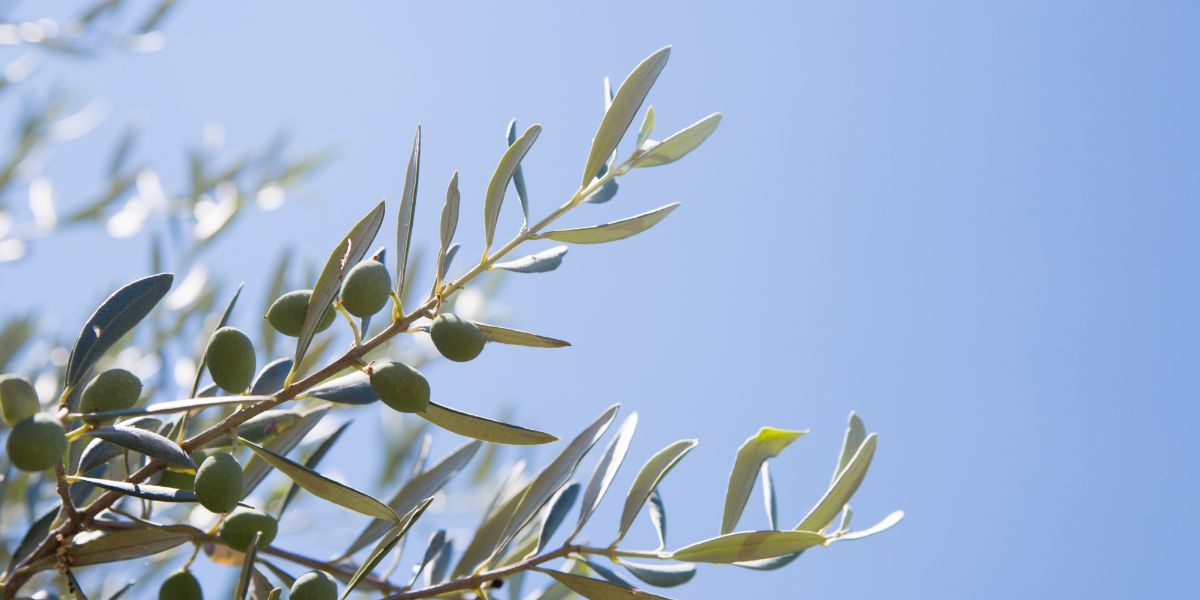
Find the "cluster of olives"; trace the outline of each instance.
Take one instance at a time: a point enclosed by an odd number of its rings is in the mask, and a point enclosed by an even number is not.
[[[338,596],[338,585],[329,573],[322,571],[310,571],[295,579],[289,591],[289,600],[336,600]],[[189,570],[180,570],[170,575],[162,584],[159,591],[159,600],[203,600],[203,591],[199,581]]]

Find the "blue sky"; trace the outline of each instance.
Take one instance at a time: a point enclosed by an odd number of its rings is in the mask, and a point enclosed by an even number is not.
[[[798,520],[827,484],[848,411],[858,411],[881,440],[871,472],[853,504],[860,526],[902,507],[908,518],[888,534],[811,553],[785,570],[768,573],[709,567],[675,597],[727,598],[769,593],[783,597],[950,598],[1182,596],[1192,592],[1199,455],[1189,445],[1196,417],[1200,290],[1196,281],[1200,138],[1200,9],[1192,2],[999,2],[573,3],[340,4],[336,5],[187,1],[169,22],[164,51],[87,63],[54,63],[28,90],[62,89],[106,101],[112,120],[56,156],[48,171],[65,205],[96,179],[101,153],[131,117],[146,120],[141,156],[157,158],[165,181],[182,181],[180,153],[210,121],[223,123],[230,147],[253,146],[285,128],[302,148],[336,147],[338,157],[277,211],[255,214],[237,226],[206,259],[227,281],[263,281],[280,247],[319,261],[347,227],[381,197],[399,198],[408,144],[418,121],[425,135],[417,243],[434,245],[443,183],[460,168],[467,257],[477,252],[482,192],[499,155],[508,118],[546,127],[525,165],[534,214],[545,214],[572,193],[600,114],[601,77],[622,78],[643,56],[673,43],[672,59],[651,96],[661,133],[678,129],[717,109],[726,117],[706,146],[676,165],[630,174],[616,201],[569,216],[575,226],[615,219],[679,200],[685,205],[651,233],[611,245],[574,248],[556,273],[509,278],[500,297],[513,325],[569,339],[575,346],[555,353],[493,347],[471,366],[437,365],[428,369],[437,397],[466,410],[494,414],[510,404],[520,422],[568,435],[615,401],[642,415],[631,466],[673,440],[697,436],[702,442],[663,485],[674,546],[716,534],[732,452],[761,425],[813,429],[773,464],[785,523]],[[146,242],[77,231],[46,241],[22,264],[0,266],[0,313],[36,308],[63,331],[74,331],[96,300],[80,292],[144,275]],[[345,461],[370,448],[370,435],[334,455]],[[592,527],[598,539],[616,522],[611,507]],[[247,310],[234,321],[255,328],[258,316]],[[519,225],[514,201],[500,227]],[[627,466],[615,489],[626,490],[634,470]],[[745,524],[762,525],[756,499]],[[645,524],[630,543],[651,543]]]

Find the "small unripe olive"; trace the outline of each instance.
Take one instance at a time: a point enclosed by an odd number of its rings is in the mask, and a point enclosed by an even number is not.
[[[336,581],[329,573],[322,571],[310,571],[297,578],[289,589],[289,600],[338,600],[338,586]]]
[[[451,360],[459,362],[464,362],[472,360],[482,352],[486,340],[480,330],[472,322],[462,319],[456,315],[448,313],[437,316],[430,326],[429,332],[434,344],[442,355]]]
[[[430,395],[430,387],[424,376],[417,370],[405,364],[397,362],[385,362],[373,366],[370,381],[372,388],[384,403],[395,410],[402,412],[421,412],[428,406]]]
[[[125,409],[130,408],[136,404],[142,391],[143,384],[137,376],[125,369],[111,369],[100,373],[87,384],[80,397],[80,411],[84,413],[100,412]]]
[[[198,502],[213,513],[226,513],[234,509],[242,496],[243,486],[243,470],[237,460],[229,453],[217,453],[204,460],[197,470],[194,481],[194,488]]]
[[[269,308],[265,317],[273,328],[281,334],[292,337],[298,337],[301,331],[311,296],[311,290],[297,290],[286,293],[275,300]],[[336,317],[332,304],[318,323],[317,331],[323,331],[331,325]]]
[[[41,471],[49,468],[60,461],[67,445],[65,432],[58,420],[49,414],[39,413],[23,420],[13,427],[7,440],[7,451],[10,463],[19,469],[27,471]]]
[[[39,409],[39,401],[34,387],[27,380],[15,375],[1,375],[0,380],[0,409],[2,409],[4,422],[11,426],[37,413]]]
[[[260,532],[261,536],[257,548],[262,549],[267,548],[277,533],[277,521],[269,515],[257,510],[245,508],[238,508],[227,516],[220,527],[219,536],[223,542],[233,549],[244,552],[250,545],[256,531]]]
[[[203,595],[201,586],[197,578],[188,571],[182,570],[172,574],[164,580],[160,588],[158,596],[159,600],[203,600]]]
[[[342,305],[353,315],[362,318],[373,315],[381,310],[387,303],[391,293],[391,279],[387,269],[382,263],[368,259],[354,266],[347,274],[341,292]]]
[[[255,373],[256,362],[253,344],[244,332],[232,327],[222,327],[215,332],[210,339],[205,356],[207,366],[214,383],[227,392],[233,394],[240,394],[248,388]]]

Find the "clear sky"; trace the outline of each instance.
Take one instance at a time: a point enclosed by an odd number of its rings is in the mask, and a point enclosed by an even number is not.
[[[512,405],[518,422],[570,435],[614,401],[641,415],[631,466],[673,440],[697,436],[702,442],[663,485],[673,546],[717,533],[727,471],[738,444],[762,425],[813,429],[774,463],[784,523],[798,520],[827,484],[848,412],[855,409],[881,438],[876,460],[853,505],[860,526],[901,507],[908,518],[885,536],[811,552],[789,568],[769,573],[713,566],[672,595],[683,598],[843,598],[1180,597],[1194,594],[1198,454],[1191,445],[1198,409],[1200,200],[1200,8],[1195,2],[786,2],[434,3],[329,3],[186,1],[167,25],[168,44],[160,53],[50,66],[26,93],[55,88],[104,99],[111,121],[55,157],[49,172],[64,204],[85,191],[101,171],[97,157],[135,115],[147,124],[139,154],[157,160],[165,181],[182,182],[180,152],[210,121],[223,123],[231,147],[256,145],[285,128],[303,149],[333,145],[338,157],[277,211],[255,214],[237,226],[206,259],[227,281],[261,282],[284,245],[316,261],[374,201],[398,198],[413,128],[421,122],[425,140],[417,243],[432,246],[443,187],[453,168],[462,170],[464,257],[478,252],[481,197],[511,117],[546,127],[525,165],[534,214],[545,214],[573,191],[601,111],[601,77],[622,78],[643,56],[673,43],[672,59],[651,97],[663,133],[718,110],[726,117],[706,146],[676,165],[629,175],[616,201],[570,216],[576,226],[611,220],[679,200],[684,206],[650,233],[612,245],[574,248],[554,274],[509,277],[500,297],[512,325],[572,340],[562,352],[491,348],[469,367],[440,364],[428,369],[438,400],[488,415]],[[95,303],[94,291],[144,275],[146,242],[71,232],[42,243],[25,263],[0,266],[0,314],[36,307],[56,328],[73,332]],[[370,418],[358,419],[359,436],[332,459],[352,463],[375,445]],[[611,507],[590,529],[598,540],[616,523]],[[760,500],[751,499],[746,525],[762,526]],[[635,470],[628,464],[614,490],[626,490]],[[518,224],[514,199],[500,227]],[[258,327],[249,308],[234,323]],[[644,522],[630,543],[650,543]],[[439,439],[439,452],[458,443],[448,435]]]

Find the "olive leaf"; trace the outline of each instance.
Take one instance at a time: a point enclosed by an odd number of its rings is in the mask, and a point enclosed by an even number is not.
[[[654,108],[651,104],[647,109],[642,123],[639,129],[636,147],[640,148],[649,140],[654,128],[655,122],[655,115]]]
[[[284,474],[313,495],[353,511],[369,516],[395,521],[399,521],[400,517],[386,505],[366,494],[330,479],[298,463],[247,440],[239,440],[252,450],[254,454]]]
[[[267,395],[276,393],[284,387],[287,375],[292,370],[293,362],[291,358],[279,358],[265,365],[251,384],[250,395]]]
[[[329,411],[329,406],[322,406],[301,414],[301,419],[299,423],[266,444],[267,448],[281,455],[285,455],[293,449],[319,422]],[[243,465],[243,499],[247,498],[272,469],[271,465],[256,456],[251,456]]]
[[[82,566],[115,562],[148,556],[173,548],[191,540],[203,532],[188,526],[173,526],[169,528],[154,528],[119,530],[104,533],[78,541],[67,550],[71,566]]]
[[[665,505],[662,499],[660,491],[656,488],[649,498],[649,515],[659,541],[659,545],[658,550],[665,550],[667,543],[667,525]]]
[[[163,273],[137,280],[117,290],[100,305],[84,325],[73,346],[67,364],[65,379],[66,388],[74,388],[97,360],[125,334],[138,324],[168,292],[173,281],[173,274]]]
[[[486,340],[503,344],[542,348],[557,348],[571,346],[569,342],[527,332],[484,323],[474,322]]]
[[[658,166],[668,164],[680,159],[702,144],[716,129],[722,117],[721,113],[713,113],[662,141],[649,147],[642,155],[633,162],[632,168],[638,168]],[[639,148],[646,142],[639,142]]]
[[[239,576],[235,585],[234,600],[246,600],[248,595],[257,552],[257,547],[261,536],[261,532],[255,531],[244,555]]]
[[[830,537],[830,541],[847,541],[861,539],[872,536],[887,530],[893,527],[903,519],[904,515],[904,511],[895,511],[889,514],[876,524],[866,529],[855,531],[850,531],[840,532]]]
[[[510,494],[505,493],[511,484],[515,484],[524,463],[520,461],[506,483],[495,497],[495,504],[486,511],[483,521],[475,530],[474,535],[462,554],[452,574],[457,577],[469,572],[481,564],[500,549],[502,536],[505,532],[519,504],[532,485],[525,485]]]
[[[382,200],[365,216],[357,223],[335,248],[329,257],[316,281],[309,302],[305,318],[298,337],[295,355],[293,359],[295,367],[299,368],[316,332],[319,323],[339,292],[342,281],[347,271],[359,262],[367,253],[383,221],[385,208]]]
[[[492,268],[522,273],[539,273],[552,271],[561,265],[563,256],[567,253],[569,247],[560,245],[538,253],[510,261],[492,264]]]
[[[711,563],[731,563],[776,558],[796,553],[811,547],[825,544],[826,537],[814,531],[798,531],[757,531],[726,534],[687,546],[670,554],[670,558],[681,561]]]
[[[85,473],[104,466],[112,460],[124,453],[125,449],[113,443],[100,439],[93,439],[85,448],[81,454],[77,469],[78,472]],[[131,427],[157,432],[163,423],[160,419],[153,417],[140,417],[120,423],[122,426]]]
[[[634,586],[614,571],[592,560],[585,558],[584,561],[590,570],[599,575],[605,580],[612,583],[627,589],[633,589]]]
[[[867,435],[863,421],[857,414],[852,411],[849,417],[848,423],[838,461],[831,480],[831,486],[846,468],[855,454],[863,443]]]
[[[365,373],[356,370],[343,376],[328,381],[310,390],[306,395],[337,403],[356,405],[369,404],[379,400],[378,396],[370,385],[369,378]]]
[[[603,243],[624,239],[645,231],[660,222],[681,204],[674,203],[631,217],[595,226],[558,230],[542,233],[538,237],[566,243],[586,244]]]
[[[549,509],[538,533],[536,542],[530,556],[540,553],[561,525],[567,514],[573,506],[579,494],[580,484],[574,483],[558,491],[549,504]]]
[[[324,438],[304,462],[304,466],[311,470],[315,470],[321,461],[332,447],[338,440],[344,432],[352,423],[352,421],[346,421],[333,432]],[[288,492],[283,499],[276,514],[276,520],[281,519],[284,512],[296,495],[300,489],[298,484],[293,483]]]
[[[522,167],[519,163],[513,174],[513,183],[520,201],[523,213],[523,228],[527,228],[529,216],[529,205],[525,180]],[[516,129],[517,121],[514,117],[509,123],[506,129],[506,136],[508,145],[511,146],[517,141]]]
[[[684,584],[692,580],[696,573],[696,565],[689,563],[649,564],[645,563],[639,563],[621,559],[620,564],[625,567],[628,572],[641,581],[656,587],[673,587]]]
[[[175,442],[157,433],[123,425],[97,427],[88,431],[89,435],[112,443],[127,449],[136,451],[150,457],[162,459],[170,464],[190,468],[196,467],[189,455]]]
[[[255,403],[271,399],[268,395],[245,395],[243,396],[217,396],[201,397],[148,404],[142,407],[137,407],[92,413],[71,413],[69,417],[90,420],[101,420],[120,417],[164,414],[196,410],[216,406],[222,406]]]
[[[659,483],[680,460],[698,444],[698,440],[691,439],[677,441],[657,453],[646,462],[636,477],[627,496],[614,544],[623,539],[637,515]]]
[[[240,283],[233,296],[227,305],[213,331],[217,330],[225,326],[228,321],[244,287],[244,283]],[[196,368],[192,383],[189,389],[189,397],[195,397],[200,384],[201,377],[207,364],[207,349],[206,347]]]
[[[419,518],[434,499],[428,498],[412,509],[396,522],[395,526],[384,537],[348,582],[340,598],[344,600],[350,593],[378,564],[400,541],[415,522]]]
[[[155,501],[175,503],[188,502],[193,502],[197,500],[195,493],[191,491],[156,485],[140,484],[81,476],[70,476],[67,481],[87,483],[103,489],[114,491],[129,496]]]
[[[421,561],[415,569],[407,587],[412,588],[416,583],[427,568],[430,568],[433,563],[440,555],[446,543],[446,530],[440,528],[431,537],[427,545]]]
[[[397,249],[396,292],[399,297],[404,297],[406,283],[410,278],[407,269],[409,258],[412,230],[414,222],[415,207],[419,176],[421,129],[418,124],[415,135],[411,152],[407,166],[401,200],[401,204],[397,219]],[[346,266],[353,266],[352,262]]]
[[[619,470],[624,460],[638,423],[638,413],[632,413],[624,421],[617,430],[601,458],[597,463],[583,497],[581,505],[579,519],[571,538],[577,535],[598,507]]]
[[[764,462],[760,470],[761,474],[764,503],[766,513],[769,525],[771,529],[778,529],[778,512],[774,486],[768,462]]]
[[[14,568],[32,554],[39,544],[48,534],[60,511],[60,506],[55,506],[32,523],[15,548],[12,552],[8,565],[4,572],[12,572]]]
[[[539,568],[533,569],[551,577],[570,590],[590,600],[624,600],[628,599],[667,600],[663,597],[647,592],[629,588],[607,581],[594,579],[579,575]]]
[[[763,427],[753,436],[746,440],[737,452],[733,468],[730,475],[726,494],[720,534],[730,533],[735,529],[750,495],[761,467],[767,459],[777,456],[780,452],[797,439],[806,434],[807,430],[793,431],[767,427]]]
[[[587,186],[611,154],[615,151],[669,58],[671,47],[667,46],[653,53],[636,66],[617,91],[601,122],[593,141],[583,173],[581,186]]]
[[[456,231],[459,218],[460,204],[461,197],[458,186],[459,173],[457,169],[453,174],[447,189],[445,202],[441,214],[440,242],[441,243],[437,260],[437,266],[435,288],[436,293],[448,267],[448,254]]]
[[[493,243],[495,231],[498,221],[500,209],[508,186],[521,162],[538,137],[542,129],[540,125],[535,124],[530,127],[508,147],[502,156],[488,184],[485,194],[484,212],[485,222],[485,235],[484,256],[488,254]]]
[[[796,527],[795,530],[812,531],[820,531],[829,525],[850,499],[863,481],[872,459],[877,443],[877,436],[871,433],[864,440],[857,451],[825,494]]]
[[[457,434],[479,440],[501,444],[518,445],[534,445],[550,443],[559,439],[555,436],[542,432],[492,420],[456,410],[431,402],[425,411],[416,414],[437,426]]]

